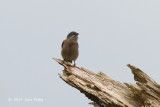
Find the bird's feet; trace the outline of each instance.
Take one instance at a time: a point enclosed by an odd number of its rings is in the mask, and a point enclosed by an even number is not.
[[[76,66],[75,59],[74,61],[74,68]]]

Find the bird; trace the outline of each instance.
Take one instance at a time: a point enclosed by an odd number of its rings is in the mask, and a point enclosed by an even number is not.
[[[73,60],[74,62],[74,66],[76,66],[76,63],[75,62],[79,54],[79,52],[78,47],[79,49],[78,40],[78,35],[80,34],[74,31],[70,32],[67,36],[65,40],[63,40],[61,47],[61,54],[63,58],[63,64],[65,61],[68,62],[72,63]]]

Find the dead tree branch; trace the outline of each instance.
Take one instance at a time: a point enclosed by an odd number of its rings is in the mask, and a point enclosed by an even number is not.
[[[63,63],[63,61],[59,59],[53,58],[56,61],[63,66],[64,66],[63,74],[59,74],[60,78],[61,78],[68,84],[79,90],[87,96],[85,97],[87,97],[93,101],[91,104],[95,107],[160,107],[160,85],[158,84],[146,74],[144,72],[137,68],[133,66],[128,64],[127,66],[131,69],[134,76],[134,80],[136,81],[136,84],[125,83],[123,84],[119,82],[114,80],[102,72],[97,73],[97,74],[90,71],[84,68],[80,67],[74,67],[72,64],[68,63]]]

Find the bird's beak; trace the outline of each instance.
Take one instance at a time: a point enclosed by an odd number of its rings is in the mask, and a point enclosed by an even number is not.
[[[77,33],[77,37],[79,34],[80,33]]]

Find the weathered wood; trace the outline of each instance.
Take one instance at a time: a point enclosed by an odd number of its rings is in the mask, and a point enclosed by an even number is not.
[[[102,72],[100,72],[96,74],[84,68],[80,67],[74,67],[71,63],[65,62],[59,59],[53,58],[56,61],[60,64],[64,66],[63,74],[59,74],[60,78],[61,78],[68,84],[76,88],[86,95],[86,97],[87,97],[93,101],[91,104],[95,107],[160,107],[160,85],[158,84],[146,74],[144,72],[137,68],[131,65],[127,65],[132,71],[136,84],[132,84],[126,83],[123,84],[119,82],[114,80]]]

